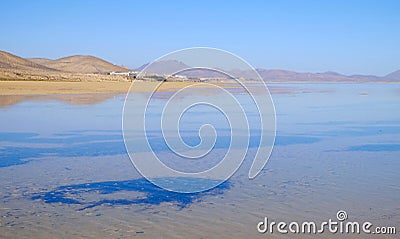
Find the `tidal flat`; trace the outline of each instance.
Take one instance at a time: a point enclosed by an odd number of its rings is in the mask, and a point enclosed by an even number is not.
[[[257,232],[257,223],[267,217],[276,221],[325,221],[331,218],[336,220],[336,214],[340,209],[346,211],[351,221],[368,221],[377,226],[398,226],[400,222],[400,160],[400,84],[307,84],[269,84],[276,110],[277,128],[275,146],[267,164],[259,176],[252,180],[247,177],[251,161],[250,157],[246,158],[242,166],[229,180],[215,188],[201,193],[183,194],[166,191],[150,183],[140,175],[131,163],[124,144],[121,126],[122,113],[125,96],[120,92],[93,94],[86,92],[76,95],[66,94],[49,97],[20,94],[18,99],[3,95],[0,116],[0,238],[266,238],[272,236]],[[227,127],[221,117],[214,117],[215,112],[203,106],[184,118],[181,126],[189,145],[198,143],[197,128],[193,127],[211,118],[216,128],[222,135],[214,149],[213,157],[224,155],[230,140],[226,137]],[[167,150],[158,131],[149,131],[155,152],[168,159]],[[360,238],[357,234],[326,234],[317,235],[295,235],[299,237],[338,238]],[[250,139],[249,154],[253,154],[257,144],[257,129],[253,127]],[[156,105],[163,105],[173,87],[156,98]],[[362,235],[363,238],[396,238],[396,235]],[[246,92],[233,90],[245,107],[248,103],[242,96]],[[283,238],[289,235],[274,233],[272,237]],[[149,114],[149,121],[159,116]],[[257,115],[250,114],[249,121]]]

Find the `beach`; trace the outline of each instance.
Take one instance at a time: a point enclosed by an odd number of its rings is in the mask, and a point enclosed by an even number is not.
[[[349,216],[349,221],[369,221],[376,226],[397,226],[400,220],[398,206],[399,190],[398,157],[399,115],[396,110],[398,105],[399,85],[347,84],[280,84],[273,86],[272,94],[277,110],[278,130],[273,153],[264,169],[256,179],[250,181],[247,176],[251,161],[247,160],[239,170],[224,184],[205,193],[179,194],[163,190],[151,184],[138,173],[127,155],[121,130],[121,114],[124,102],[124,94],[116,93],[33,95],[2,96],[6,98],[19,97],[20,101],[0,109],[0,129],[2,156],[0,168],[0,238],[136,238],[214,238],[264,238],[269,237],[284,238],[288,234],[270,233],[262,234],[257,231],[256,225],[267,217],[272,221],[297,222],[335,220],[338,210],[345,210]],[[210,108],[201,108],[197,111],[187,112],[188,118],[183,117],[181,128],[189,137],[184,138],[191,144],[197,142],[197,129],[192,125],[208,120],[221,132],[227,127],[221,117]],[[169,153],[166,146],[160,143],[161,133],[149,129],[150,143],[154,148],[154,152],[167,162],[174,159]],[[155,99],[149,110],[148,120],[154,121],[168,99],[161,97]],[[218,141],[212,155],[221,157],[229,146],[229,141]],[[342,234],[334,235],[327,232],[316,236],[327,238],[359,238],[359,234]],[[245,108],[250,102],[239,92],[235,94]],[[363,235],[364,238],[389,238],[384,235]],[[254,136],[248,153],[254,153]],[[69,82],[62,84],[68,90],[74,89]],[[309,238],[311,235],[295,234],[300,238]],[[249,114],[249,119],[252,123],[257,115]],[[190,98],[182,98],[181,103],[190,102]],[[123,85],[128,91],[129,82]],[[169,87],[178,85],[166,82]]]
[[[399,238],[400,228],[400,41],[400,1],[252,1],[204,1],[200,2],[158,1],[60,1],[2,1],[0,49],[0,239],[161,239],[264,239],[268,238],[383,239]]]
[[[57,81],[0,81],[0,95],[35,95],[58,94],[82,94],[105,93],[127,93],[132,83],[129,81],[87,81],[83,82]],[[183,88],[194,84],[199,85],[195,82],[162,82],[158,91],[169,91],[176,89]],[[133,89],[133,92],[146,92],[151,90],[161,82],[138,82],[136,87]]]

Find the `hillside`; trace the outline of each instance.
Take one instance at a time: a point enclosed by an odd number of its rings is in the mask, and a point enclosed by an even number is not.
[[[99,58],[92,56],[75,55],[77,56],[71,56],[58,59],[54,60],[48,60],[50,59],[43,60],[43,58],[36,59],[32,60],[36,62],[41,62],[44,66],[66,72],[79,73],[89,74],[92,73],[108,73],[113,71],[118,72],[124,72],[128,69],[113,64]]]
[[[385,76],[385,79],[390,80],[399,80],[400,78],[400,70],[396,70],[398,71],[395,71]]]
[[[38,64],[43,65],[53,60],[46,58],[26,58],[26,59]]]
[[[127,77],[103,74],[93,74],[96,73],[107,73],[113,71],[128,71],[125,68],[119,67],[98,58],[90,56],[75,56],[63,58],[56,60],[52,60],[44,58],[36,58],[26,59],[0,50],[0,80],[37,81],[131,81]]]
[[[55,70],[28,60],[4,51],[0,51],[0,68],[5,69],[11,70],[30,71],[35,71],[33,72],[40,71],[55,71]]]

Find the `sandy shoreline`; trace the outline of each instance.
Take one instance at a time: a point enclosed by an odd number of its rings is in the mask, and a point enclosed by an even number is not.
[[[92,81],[83,82],[39,81],[0,81],[0,95],[37,95],[60,94],[87,94],[100,93],[104,94],[113,93],[127,93],[132,83],[128,81],[124,82],[108,81],[90,82]],[[195,84],[199,84],[196,82],[165,82],[157,89],[160,91],[169,91],[176,89],[183,88]],[[145,92],[152,91],[159,82],[136,82],[134,92]],[[220,85],[224,83],[216,83]]]
[[[129,81],[84,81],[80,82],[72,81],[0,81],[0,95],[55,95],[90,94],[124,94],[128,92],[132,83]],[[163,82],[158,89],[158,91],[165,92],[172,91],[196,84],[196,87],[203,88],[208,88],[207,84],[203,84],[196,82]],[[140,81],[135,83],[135,87],[132,92],[148,92],[153,90],[161,82],[146,82]],[[214,84],[230,88],[237,88],[237,84],[232,84],[225,82],[214,82],[211,84]],[[292,84],[297,85],[301,84],[307,86],[307,82],[290,82]],[[277,83],[268,83],[268,85],[273,86]],[[327,86],[335,83],[331,82],[330,83],[326,83]],[[316,82],[308,82],[312,84]]]
[[[71,104],[92,104],[101,102],[117,95],[125,95],[129,90],[132,83],[128,81],[85,81],[81,82],[65,81],[0,81],[0,108],[16,104],[25,101],[40,101],[53,100],[65,102]],[[210,87],[206,84],[199,85],[197,82],[163,82],[157,90],[160,92],[169,92],[195,84],[199,88]],[[134,87],[130,90],[133,92],[151,92],[161,82],[142,82],[140,81],[135,83]],[[215,83],[221,85],[224,83]]]

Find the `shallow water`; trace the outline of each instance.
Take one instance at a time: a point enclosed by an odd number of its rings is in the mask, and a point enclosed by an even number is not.
[[[143,179],[133,166],[126,152],[121,131],[121,115],[124,99],[121,95],[103,97],[103,102],[80,96],[71,101],[28,97],[0,109],[0,238],[130,238],[134,237],[151,238],[250,238],[283,237],[282,233],[261,234],[256,231],[257,223],[267,217],[276,221],[322,221],[336,218],[336,211],[345,210],[352,221],[368,221],[378,226],[399,226],[400,222],[400,156],[400,86],[393,84],[272,84],[270,88],[275,105],[277,120],[277,136],[272,156],[262,173],[255,180],[248,180],[247,175],[251,161],[247,157],[241,168],[225,183],[216,188],[202,193],[190,194],[180,194],[163,190]],[[223,117],[219,117],[217,112],[207,108],[198,108],[183,118],[182,131],[185,141],[190,145],[198,145],[197,127],[210,119],[219,134],[214,152],[200,164],[184,164],[196,171],[213,164],[224,153],[229,145],[229,131]],[[148,131],[153,149],[163,157],[168,148],[160,137],[157,126]],[[258,143],[260,131],[254,126],[251,130],[249,154],[253,153]],[[330,238],[334,237],[365,238],[365,235],[326,234],[313,236]],[[247,106],[250,121],[255,121],[251,106]],[[156,113],[149,117],[150,122],[158,118]],[[396,235],[384,235],[380,238],[396,238]],[[165,97],[159,97],[156,102],[165,101]],[[166,157],[172,163],[177,159]],[[312,235],[295,235],[299,237],[309,237]],[[243,92],[237,91],[239,99]],[[79,104],[79,98],[86,100]]]

